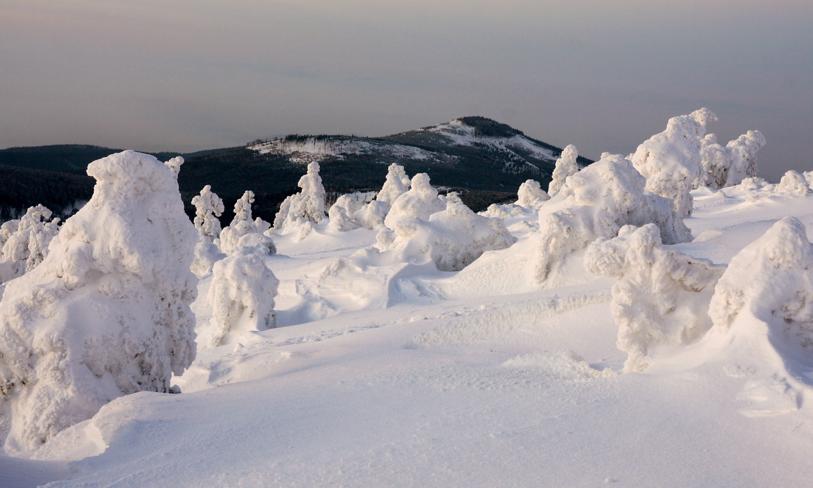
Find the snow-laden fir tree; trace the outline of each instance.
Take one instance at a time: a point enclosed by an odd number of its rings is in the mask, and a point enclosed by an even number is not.
[[[389,206],[402,194],[409,190],[410,186],[410,181],[403,167],[403,166],[393,163],[389,165],[385,181],[377,195],[375,200],[385,203]]]
[[[554,270],[561,267],[567,257],[597,239],[614,237],[624,225],[641,225],[652,223],[657,224],[665,243],[674,243],[689,240],[692,236],[680,217],[676,214],[671,201],[645,190],[646,181],[625,157],[605,153],[601,159],[569,177],[560,191],[539,210],[539,250],[536,275],[539,282],[546,282]]]
[[[439,198],[437,190],[431,185],[429,175],[425,173],[419,173],[413,176],[409,190],[398,197],[393,203],[385,219],[384,223],[387,228],[394,230],[396,226],[400,223],[418,219],[427,220],[431,214],[443,210],[445,206],[442,200]]]
[[[704,260],[691,257],[662,245],[659,228],[652,223],[639,228],[628,226],[622,227],[617,238],[596,240],[588,246],[584,260],[586,268],[593,273],[618,278],[612,288],[611,312],[618,328],[617,347],[626,354],[625,371],[639,371],[646,369],[653,357],[662,351],[692,343],[702,337],[712,325],[708,313],[709,302],[715,285],[725,268]]]
[[[190,269],[197,235],[185,212],[173,170],[150,155],[126,151],[92,162],[86,172],[97,181],[92,198],[82,209],[64,223],[50,245],[48,254],[38,267],[7,284],[0,305],[0,414],[8,420],[5,442],[7,453],[33,450],[63,429],[92,416],[102,405],[119,396],[142,391],[168,392],[172,375],[180,375],[195,358],[194,318],[189,306],[196,296],[196,280]]]
[[[727,176],[726,186],[731,186],[739,184],[744,178],[757,176],[757,154],[761,148],[766,145],[766,139],[760,131],[754,130],[750,130],[726,144],[726,149],[730,162],[729,168]]]
[[[255,199],[253,191],[248,190],[235,202],[234,209],[234,216],[232,222],[220,232],[219,245],[222,252],[228,255],[234,253],[239,247],[240,240],[247,236],[253,236],[248,239],[255,240],[263,240],[268,248],[269,254],[276,254],[276,249],[272,240],[263,234],[270,228],[270,224],[258,217],[252,220],[252,205]],[[265,240],[254,236],[254,235],[264,236]]]
[[[43,261],[48,251],[49,243],[58,232],[59,218],[52,218],[52,212],[41,204],[28,208],[26,212],[20,219],[6,222],[0,228],[0,283],[13,279],[31,270]]]
[[[549,195],[541,187],[538,181],[532,179],[528,179],[519,186],[517,193],[518,198],[516,202],[516,205],[526,208],[533,209],[538,208],[541,204],[550,199]]]
[[[217,246],[219,235],[221,231],[221,225],[219,219],[225,209],[223,201],[216,193],[212,192],[210,185],[205,185],[198,195],[192,198],[191,202],[195,208],[194,225],[198,232],[199,239],[195,249],[195,258],[192,265],[192,271],[200,278],[209,274],[215,261],[223,257]]]
[[[690,215],[692,208],[692,198],[690,192],[699,178],[701,170],[701,145],[708,123],[717,120],[716,116],[706,108],[702,108],[689,114],[673,117],[668,120],[666,130],[651,137],[642,143],[630,157],[634,166],[646,179],[646,190],[671,200],[678,216],[685,217]]]
[[[311,229],[312,225],[321,223],[326,217],[326,193],[319,174],[320,168],[318,162],[310,162],[307,168],[307,173],[300,178],[298,185],[300,192],[289,196],[283,201],[278,212],[275,217],[273,226],[275,231],[282,233],[297,231],[302,235],[306,234]]]
[[[556,162],[547,194],[553,197],[561,189],[568,177],[578,172],[580,168],[578,164],[578,149],[573,145],[568,145],[563,150]]]

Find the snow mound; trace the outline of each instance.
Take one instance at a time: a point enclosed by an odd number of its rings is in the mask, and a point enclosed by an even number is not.
[[[43,261],[48,251],[49,244],[58,231],[59,218],[51,219],[52,213],[49,209],[41,205],[37,205],[27,209],[26,213],[18,220],[12,220],[4,223],[0,229],[0,283],[6,282],[31,270]]]
[[[436,189],[431,185],[429,176],[425,173],[419,173],[412,177],[410,190],[402,194],[394,201],[384,221],[385,226],[391,230],[395,230],[398,225],[416,220],[428,220],[429,216],[444,209],[444,203],[439,197]]]
[[[500,220],[492,219],[478,215],[469,209],[454,192],[447,196],[445,210],[433,214],[426,220],[415,218],[398,222],[395,228],[393,239],[388,242],[379,241],[378,246],[381,251],[396,251],[405,262],[421,263],[428,258],[442,271],[459,271],[474,261],[486,251],[506,248],[515,242],[515,238],[509,233]]]
[[[790,196],[805,196],[810,193],[810,188],[807,181],[803,175],[798,172],[793,170],[789,170],[784,174],[775,188],[776,192]]]
[[[570,176],[578,172],[580,168],[577,161],[578,157],[578,153],[577,148],[573,145],[568,145],[563,150],[560,156],[556,161],[550,184],[548,190],[548,195],[553,196],[560,191],[566,180]]]
[[[689,240],[692,235],[675,212],[670,201],[645,190],[646,181],[635,169],[630,161],[619,155],[604,154],[602,159],[569,177],[561,190],[539,210],[539,250],[537,268],[537,282],[545,282],[570,254],[582,249],[598,238],[613,238],[624,225],[642,225],[655,222],[667,244]]]
[[[43,262],[29,273],[7,284],[0,306],[0,408],[10,421],[4,447],[11,452],[32,450],[66,427],[88,418],[112,398],[144,390],[169,392],[171,374],[181,374],[195,358],[194,317],[189,306],[196,296],[195,278],[189,270],[197,236],[185,213],[173,170],[150,155],[126,151],[92,162],[86,171],[97,181],[91,200],[62,226]]]
[[[695,342],[709,330],[712,324],[707,312],[714,286],[724,269],[705,260],[691,257],[663,246],[657,225],[648,224],[639,228],[624,226],[616,238],[596,241],[589,246],[584,259],[585,265],[592,273],[618,278],[612,289],[611,312],[618,328],[617,347],[628,355],[625,365],[626,371],[640,371],[646,369],[650,361],[662,351]]]
[[[631,160],[636,169],[646,178],[646,190],[669,199],[673,202],[674,209],[679,217],[686,217],[690,215],[692,207],[692,198],[690,192],[701,174],[701,146],[708,122],[717,120],[716,116],[705,107],[688,114],[669,118],[665,131],[654,135],[642,143],[631,156]]]
[[[274,230],[279,233],[286,233],[297,232],[304,237],[311,230],[313,225],[321,223],[325,219],[326,211],[326,193],[319,174],[320,168],[318,162],[310,162],[307,167],[307,173],[300,178],[298,185],[301,191],[296,194],[288,196],[282,203],[279,210],[274,219]]]
[[[337,231],[347,231],[361,227],[374,228],[383,224],[384,215],[378,211],[379,205],[374,205],[368,209],[369,205],[375,196],[375,192],[356,192],[339,196],[330,208],[328,212],[329,224],[330,228]]]

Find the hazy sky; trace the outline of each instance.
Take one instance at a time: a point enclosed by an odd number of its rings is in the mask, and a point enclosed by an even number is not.
[[[813,168],[810,141],[813,137],[813,0],[584,0],[401,0],[175,1],[0,0],[0,147],[62,143],[86,143],[151,150],[186,150],[241,144],[259,137],[292,133],[346,133],[382,135],[448,120],[456,116],[480,114],[498,119],[555,145],[575,144],[590,158],[604,151],[627,153],[650,134],[662,130],[669,115],[687,112],[705,104],[722,119],[713,128],[724,141],[750,128],[762,129],[769,143],[760,156],[762,174],[775,178],[788,168]]]

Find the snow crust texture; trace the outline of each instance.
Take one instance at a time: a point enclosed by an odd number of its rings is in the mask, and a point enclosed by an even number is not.
[[[50,251],[41,264],[25,275],[7,284],[0,306],[0,407],[9,420],[5,434],[5,449],[11,453],[34,449],[66,427],[92,416],[102,405],[119,396],[143,390],[169,392],[171,374],[180,375],[195,358],[194,318],[189,306],[196,296],[195,279],[189,269],[197,236],[184,211],[173,169],[148,155],[127,150],[90,163],[86,172],[96,180],[93,197],[79,212],[65,222],[49,246]]]

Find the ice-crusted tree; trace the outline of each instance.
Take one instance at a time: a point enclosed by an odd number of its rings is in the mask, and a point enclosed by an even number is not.
[[[273,226],[276,231],[285,232],[305,226],[309,229],[311,225],[321,223],[326,215],[326,193],[319,173],[320,169],[318,162],[310,162],[307,167],[307,173],[300,178],[298,185],[300,192],[289,196],[283,201],[278,212],[275,217]]]
[[[651,137],[642,143],[631,156],[631,160],[636,169],[646,178],[646,190],[671,200],[677,214],[682,218],[690,215],[692,207],[691,191],[700,175],[701,167],[701,142],[706,132],[707,123],[716,120],[716,116],[706,108],[701,108],[689,114],[673,117],[668,120],[666,130]]]
[[[246,236],[256,234],[262,235],[270,228],[270,224],[258,217],[252,221],[252,205],[254,201],[254,193],[248,189],[235,203],[234,208],[234,216],[232,221],[228,227],[221,229],[219,242],[221,251],[227,254],[231,254],[238,249],[238,245],[241,239]],[[276,254],[276,249],[272,240],[267,237],[264,241],[268,247],[270,254]]]
[[[0,231],[0,283],[4,282],[19,276],[31,270],[39,264],[47,255],[49,243],[58,232],[59,218],[52,218],[52,212],[47,208],[41,205],[36,205],[28,208],[25,214],[18,220],[14,220],[4,223]]]
[[[730,162],[727,177],[726,186],[732,186],[741,183],[744,178],[751,177],[755,177],[757,173],[757,154],[760,149],[766,145],[766,139],[760,131],[756,130],[749,130],[744,134],[740,135],[737,139],[730,141],[726,144],[726,149]]]
[[[579,171],[578,158],[578,149],[573,145],[568,145],[563,150],[559,157],[556,161],[550,184],[547,192],[550,196],[554,196],[563,186],[567,177],[571,176]]]
[[[41,265],[7,284],[0,305],[0,411],[9,420],[5,446],[11,452],[32,450],[63,429],[92,416],[103,405],[116,397],[144,390],[169,392],[172,374],[180,375],[196,357],[194,318],[189,306],[196,296],[196,280],[190,269],[197,232],[184,211],[175,175],[171,169],[152,156],[126,150],[90,163],[86,172],[97,181],[90,201],[62,225]]]
[[[385,181],[381,189],[376,196],[376,200],[390,205],[402,194],[409,190],[410,186],[410,181],[404,170],[403,166],[393,163],[389,165]]]
[[[721,331],[759,335],[768,340],[774,348],[801,348],[806,352],[801,356],[793,354],[786,357],[810,357],[813,346],[813,245],[809,242],[805,227],[799,220],[793,217],[786,217],[777,222],[761,236],[734,256],[717,284],[711,301],[709,313],[715,327]],[[737,321],[741,317],[752,320]]]
[[[807,181],[803,175],[794,170],[789,170],[784,174],[775,188],[778,193],[780,193],[791,196],[805,196],[810,193],[810,188]]]
[[[176,156],[163,163],[171,170],[177,179],[180,172],[181,167],[184,163],[184,158],[180,156]]]
[[[550,196],[541,187],[538,181],[532,179],[528,179],[520,185],[518,189],[516,205],[527,208],[538,208],[541,204],[550,199]]]
[[[484,217],[475,213],[464,204],[455,192],[447,194],[445,209],[431,214],[427,219],[414,218],[398,221],[395,226],[393,239],[389,241],[379,241],[379,250],[398,252],[404,261],[419,262],[430,258],[440,271],[458,271],[471,263],[486,251],[506,248],[515,242],[515,238],[508,232],[501,220]]]
[[[200,329],[202,343],[211,347],[227,344],[232,336],[242,332],[266,330],[276,325],[274,310],[275,299],[279,282],[270,267],[268,259],[270,255],[266,236],[259,234],[246,234],[240,241],[232,254],[214,264],[207,298],[212,311],[209,323]]]
[[[429,175],[425,173],[418,173],[412,177],[409,191],[402,194],[394,201],[385,219],[384,223],[387,228],[394,229],[398,223],[416,219],[427,220],[431,214],[442,210],[446,207],[439,197],[437,191],[431,184]]]
[[[545,282],[570,254],[582,249],[596,239],[614,237],[624,225],[641,225],[652,223],[657,225],[665,242],[669,244],[689,240],[692,236],[680,217],[675,212],[671,201],[645,190],[646,181],[625,157],[605,153],[602,159],[590,165],[568,178],[561,190],[539,210],[539,254],[536,273],[539,283]]]
[[[212,192],[210,185],[205,185],[198,195],[192,198],[191,202],[195,208],[194,224],[198,232],[199,239],[195,249],[195,258],[192,265],[192,271],[200,278],[210,274],[214,262],[223,257],[217,246],[218,238],[221,231],[221,225],[219,219],[225,208],[222,200],[216,193]]]
[[[702,337],[712,325],[708,315],[709,303],[715,284],[722,274],[724,268],[708,261],[691,257],[662,245],[659,228],[652,223],[639,228],[628,226],[622,227],[617,238],[596,240],[588,246],[584,261],[586,268],[593,273],[618,278],[612,288],[611,312],[618,328],[617,347],[628,355],[624,366],[626,371],[640,371],[647,368],[651,360],[659,351],[692,343]]]
[[[701,140],[700,161],[701,159],[701,170],[695,185],[695,187],[705,186],[713,190],[719,189],[725,186],[727,181],[730,164],[730,158],[728,152],[725,147],[718,143],[716,135],[712,133],[708,133]]]

